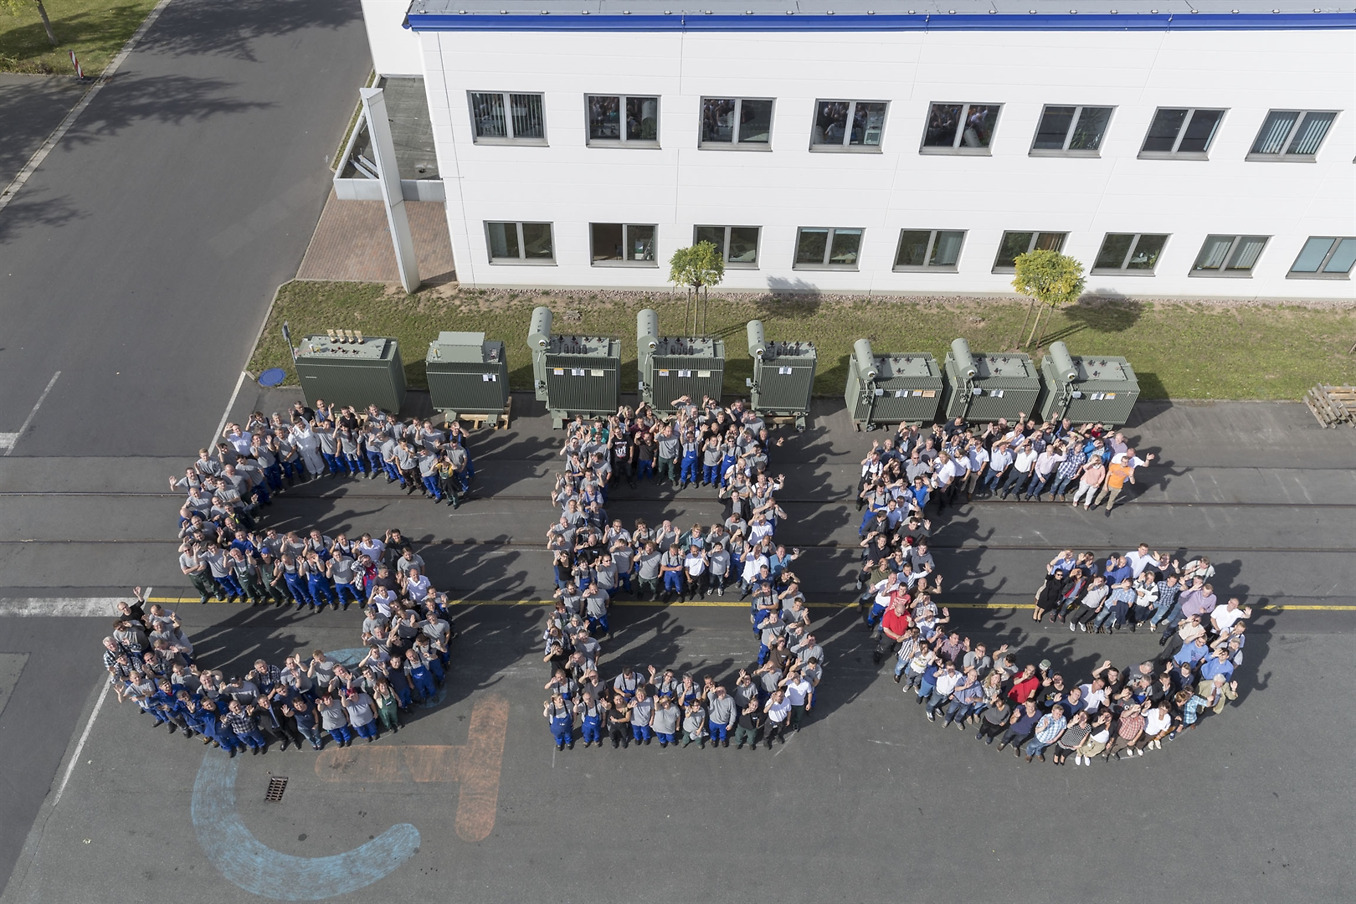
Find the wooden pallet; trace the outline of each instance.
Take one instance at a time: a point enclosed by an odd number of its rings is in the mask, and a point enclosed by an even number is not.
[[[1304,402],[1323,428],[1331,428],[1343,423],[1356,428],[1356,387],[1321,384],[1306,392]]]
[[[455,419],[467,425],[472,429],[480,429],[488,423],[495,430],[508,428],[511,420],[512,397],[510,396],[504,410],[497,413],[465,413],[459,414],[445,411],[444,418],[445,425]]]

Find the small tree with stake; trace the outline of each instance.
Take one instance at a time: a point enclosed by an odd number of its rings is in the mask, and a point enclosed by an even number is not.
[[[690,309],[692,321],[692,335],[696,334],[698,318],[697,303],[704,302],[703,311],[709,313],[709,287],[719,284],[723,280],[724,264],[721,252],[714,243],[703,241],[692,246],[676,250],[670,260],[670,272],[669,281],[676,286],[684,286],[687,293],[685,308],[684,331],[686,331]],[[703,315],[702,324],[703,336],[706,331],[706,321]]]
[[[35,5],[48,39],[52,47],[59,47],[59,42],[53,28],[44,4],[43,0],[0,0],[0,9],[14,15],[19,15],[22,10]]]
[[[1016,275],[1011,285],[1020,293],[1033,299],[1023,324],[1023,330],[1035,308],[1035,318],[1025,346],[1031,347],[1046,309],[1053,310],[1078,300],[1084,291],[1083,266],[1076,260],[1053,250],[1033,250],[1018,256],[1015,261]]]

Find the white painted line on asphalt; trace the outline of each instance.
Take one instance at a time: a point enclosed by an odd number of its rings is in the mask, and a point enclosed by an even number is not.
[[[0,193],[0,212],[8,205],[45,160],[97,94],[113,75],[171,0],[160,0],[143,22],[111,61],[104,71],[33,155],[10,183]]]
[[[19,440],[27,430],[45,400],[60,376],[62,371],[57,370],[30,411],[13,440],[4,450],[4,456],[9,456],[17,445]]]
[[[54,811],[59,802],[78,762],[96,719],[107,696],[108,684],[105,682],[91,714],[74,750],[60,784],[53,799],[52,807]]]
[[[19,434],[16,432],[5,432],[0,434],[0,449],[7,453],[9,449],[13,447],[17,442]]]
[[[0,616],[35,617],[111,617],[117,612],[116,603],[122,598],[30,598],[26,599],[0,599]]]
[[[242,370],[232,395],[224,411],[213,438],[205,446],[210,450],[215,450],[217,442],[222,440],[225,427],[243,384],[247,372]]]

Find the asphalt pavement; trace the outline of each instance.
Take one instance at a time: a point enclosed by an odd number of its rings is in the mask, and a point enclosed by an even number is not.
[[[4,138],[0,142],[0,189],[9,184],[81,97],[87,87],[71,76],[26,75],[0,72],[0,106],[4,119]]]

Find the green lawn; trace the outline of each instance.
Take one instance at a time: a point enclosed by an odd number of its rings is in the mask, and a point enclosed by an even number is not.
[[[1124,355],[1136,370],[1144,398],[1295,400],[1317,382],[1356,384],[1356,357],[1346,353],[1356,339],[1356,307],[1239,306],[1119,302],[1075,307],[1054,314],[1045,342],[1063,338],[1073,354]],[[635,385],[635,315],[643,306],[657,309],[664,333],[678,335],[684,308],[682,296],[657,295],[648,302],[612,300],[588,293],[424,292],[409,296],[373,283],[294,282],[282,287],[249,370],[281,366],[295,382],[279,325],[287,319],[294,339],[335,327],[400,339],[409,386],[425,388],[424,359],[429,342],[440,330],[477,330],[506,343],[514,390],[531,390],[531,361],[525,338],[532,308],[542,304],[553,309],[555,333],[608,334],[623,338],[623,387]],[[847,301],[832,298],[757,300],[734,296],[712,299],[708,331],[727,339],[725,390],[732,397],[744,394],[744,380],[753,374],[743,327],[751,318],[763,319],[769,341],[813,341],[819,349],[818,395],[842,396],[853,341],[868,337],[877,353],[932,352],[940,361],[953,338],[964,336],[975,353],[1015,350],[1026,302],[963,301],[924,303],[891,300]]]
[[[67,52],[75,50],[86,76],[98,76],[130,37],[155,5],[156,0],[46,0],[45,7],[60,44],[56,49],[52,47],[45,33],[35,4],[30,0],[19,0],[19,13],[13,14],[0,5],[0,71],[39,74],[55,73],[74,74]]]

